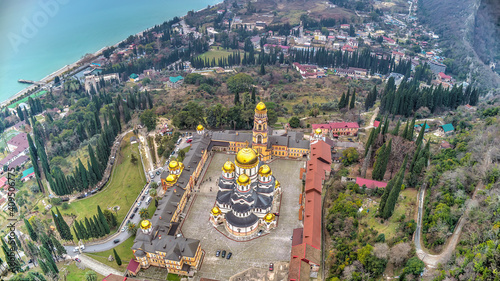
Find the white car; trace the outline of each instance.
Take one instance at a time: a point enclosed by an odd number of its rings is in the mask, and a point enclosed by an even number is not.
[[[124,232],[126,228],[125,225],[121,230],[121,232]]]
[[[137,208],[138,207],[140,206],[142,202],[140,200],[137,204]]]

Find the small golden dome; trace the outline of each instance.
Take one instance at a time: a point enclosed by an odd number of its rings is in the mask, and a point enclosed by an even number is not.
[[[171,174],[168,176],[167,175],[166,181],[169,182],[175,182],[177,179],[177,175]]]
[[[275,188],[279,188],[280,187],[280,183],[277,179],[275,182]]]
[[[169,169],[174,170],[179,168],[179,163],[176,161],[174,160],[170,162],[169,165]]]
[[[264,165],[260,167],[258,172],[260,176],[264,176],[266,177],[272,175],[272,172],[269,166],[268,165]]]
[[[201,131],[204,130],[203,124],[202,126],[201,124],[197,126],[197,131]]]
[[[212,214],[216,216],[220,214],[221,212],[221,210],[217,207],[219,206],[214,206],[211,211]]]
[[[319,128],[318,127],[315,131],[315,134],[320,135],[322,134],[322,130]]]
[[[222,170],[227,173],[231,173],[235,171],[235,166],[231,161],[227,161],[223,166]]]
[[[145,230],[150,228],[152,225],[150,221],[148,220],[143,220],[140,225],[141,228]]]
[[[268,213],[264,218],[264,219],[266,222],[270,222],[274,221],[275,217],[275,215],[271,213]]]
[[[254,149],[246,147],[238,151],[236,158],[236,162],[240,164],[254,164],[258,162],[258,155],[256,151]]]
[[[267,109],[265,104],[263,102],[259,102],[256,107],[256,110],[259,111],[265,111]]]
[[[250,184],[250,179],[246,174],[242,174],[238,177],[237,182],[240,185],[246,185]]]

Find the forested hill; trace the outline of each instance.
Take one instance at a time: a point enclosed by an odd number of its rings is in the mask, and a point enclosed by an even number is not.
[[[443,55],[451,60],[446,61],[450,73],[460,79],[472,79],[475,84],[487,90],[500,88],[500,75],[489,67],[490,60],[500,62],[499,36],[500,28],[499,22],[500,4],[499,0],[418,0],[418,17],[423,24],[427,25],[442,38],[440,48],[444,51]]]

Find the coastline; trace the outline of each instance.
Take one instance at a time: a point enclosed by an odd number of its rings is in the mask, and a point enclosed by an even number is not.
[[[70,72],[75,69],[79,67],[79,64],[82,59],[80,59],[75,62],[71,64],[63,66],[63,67],[49,74],[43,78],[38,81],[46,84],[53,80],[56,76],[60,76],[66,72]],[[34,89],[38,86],[41,88],[46,87],[44,86],[33,84],[28,86],[12,96],[5,100],[0,102],[0,109],[2,109],[18,98],[23,96],[29,92],[29,91]],[[95,58],[96,57],[100,56],[104,50],[110,47],[118,47],[118,45],[127,39],[126,38],[113,45],[109,46],[105,46],[100,49],[92,54]],[[158,24],[154,25],[136,33],[134,36],[142,36],[143,33],[148,31]],[[224,1],[222,0],[221,1],[209,6],[212,8],[221,4]],[[209,7],[205,7],[196,11],[197,12],[203,11]],[[182,20],[186,17],[187,13],[179,18]],[[168,21],[168,19],[162,22]]]

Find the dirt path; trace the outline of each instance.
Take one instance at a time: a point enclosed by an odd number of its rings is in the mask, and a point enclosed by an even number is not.
[[[467,220],[470,211],[472,207],[477,206],[478,202],[476,198],[477,192],[481,190],[484,184],[479,183],[475,189],[471,199],[466,201],[466,208],[463,215],[459,220],[455,229],[451,237],[448,239],[447,244],[441,253],[437,255],[429,254],[428,250],[423,248],[421,244],[423,209],[426,188],[426,184],[423,184],[418,194],[418,215],[417,226],[414,237],[414,241],[417,255],[429,268],[435,268],[440,264],[444,264],[449,260],[459,241],[463,226]],[[491,155],[492,149],[490,148],[486,153],[486,157],[484,157],[482,164],[484,168],[491,162]]]
[[[379,111],[379,107],[377,107],[374,111],[369,123],[368,122],[368,126],[364,127],[365,131],[367,129],[374,128],[373,124],[375,120],[375,119],[377,116]]]

